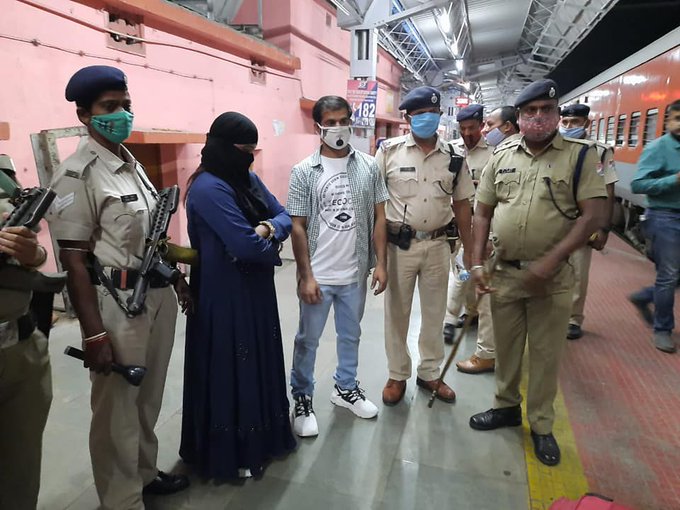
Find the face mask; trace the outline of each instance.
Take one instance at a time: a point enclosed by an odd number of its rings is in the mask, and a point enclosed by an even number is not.
[[[318,124],[317,125],[321,132],[321,140],[330,148],[336,150],[341,150],[348,146],[351,134],[351,128],[348,126],[328,127],[324,127]]]
[[[117,144],[121,143],[131,135],[134,115],[126,110],[122,110],[113,113],[101,115],[94,115],[91,119],[91,124],[94,129],[105,138],[110,141]]]
[[[559,130],[562,135],[567,137],[579,139],[584,138],[586,133],[585,128],[582,127],[564,128],[560,126]]]
[[[485,137],[486,140],[489,145],[495,146],[502,142],[506,137],[498,127],[490,131]]]
[[[556,114],[552,115],[539,115],[531,117],[519,115],[521,116],[518,120],[521,132],[528,141],[533,142],[542,142],[550,138],[556,130],[559,120],[559,116]]]
[[[417,137],[421,139],[427,139],[434,136],[439,126],[440,117],[439,113],[429,112],[425,112],[411,117],[411,132]]]

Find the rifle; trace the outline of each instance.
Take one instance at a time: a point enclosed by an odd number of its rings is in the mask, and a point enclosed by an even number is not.
[[[0,223],[0,229],[11,227],[25,227],[31,229],[35,229],[40,221],[44,216],[57,195],[52,189],[34,187],[16,191],[10,201],[14,207],[8,218]],[[60,274],[52,276],[24,268],[20,266],[7,263],[9,257],[3,253],[0,257],[0,288],[11,290],[56,293],[61,291],[65,283],[65,274]]]
[[[136,281],[132,295],[127,299],[127,316],[133,318],[143,312],[147,291],[152,278],[172,284],[178,280],[181,274],[179,270],[164,259],[165,245],[168,239],[167,232],[172,214],[177,210],[179,199],[179,187],[175,185],[160,191],[158,201],[153,213],[151,232],[146,244],[145,252],[139,272],[139,277]]]

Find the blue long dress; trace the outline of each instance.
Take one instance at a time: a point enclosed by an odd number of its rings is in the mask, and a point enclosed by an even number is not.
[[[192,269],[190,284],[195,301],[195,309],[187,321],[182,429],[180,455],[204,477],[225,480],[238,477],[238,468],[248,468],[257,477],[268,461],[292,451],[297,446],[291,431],[280,327],[274,279],[274,267],[281,264],[277,244],[257,236],[237,205],[233,188],[207,171],[197,176],[190,190],[187,201],[188,231],[192,246],[199,250],[200,264]],[[263,187],[278,241],[284,241],[292,228],[290,216],[252,172],[249,176]]]

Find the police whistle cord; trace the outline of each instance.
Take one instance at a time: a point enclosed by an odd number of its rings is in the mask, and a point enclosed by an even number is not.
[[[439,388],[443,381],[445,376],[455,357],[458,349],[469,328],[473,318],[472,314],[468,314],[453,344],[452,349],[441,373],[439,378],[436,381],[435,389],[433,390],[428,403],[428,408],[432,408],[438,393]],[[489,282],[492,277],[495,270],[495,263],[496,257],[491,256],[489,263],[491,268],[488,273],[489,277]],[[476,299],[476,308],[478,308],[481,300],[484,296],[484,294],[479,294]]]
[[[146,368],[141,366],[136,366],[132,365],[128,366],[120,365],[116,363],[112,363],[111,367],[112,371],[122,376],[130,384],[134,386],[140,386],[141,383],[146,373]],[[69,346],[63,351],[67,355],[80,360],[84,362],[85,358],[84,352],[80,349]]]

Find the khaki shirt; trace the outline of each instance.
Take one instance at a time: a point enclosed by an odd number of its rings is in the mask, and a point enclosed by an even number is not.
[[[123,269],[139,269],[144,252],[146,238],[150,231],[150,217],[156,205],[156,191],[146,176],[143,168],[124,147],[122,147],[124,161],[89,137],[83,137],[76,152],[65,160],[53,177],[52,187],[58,195],[46,217],[49,223],[52,237],[57,240],[88,241],[95,255],[102,265]]]
[[[451,205],[452,201],[465,200],[474,195],[474,186],[465,162],[459,172],[456,185],[453,190],[453,174],[449,172],[450,156],[449,145],[438,137],[435,149],[426,155],[415,142],[411,134],[385,140],[376,155],[376,162],[385,180],[389,195],[389,200],[386,205],[386,217],[388,222],[400,222],[404,221],[414,229],[421,231],[433,231],[449,223],[453,217]],[[453,151],[462,156],[461,152],[452,146]]]
[[[483,172],[477,195],[478,201],[495,208],[493,222],[495,248],[504,260],[534,260],[540,258],[562,240],[572,227],[574,222],[564,217],[553,204],[544,178],[549,179],[555,200],[566,214],[573,215],[577,213],[577,203],[573,195],[572,179],[579,152],[584,144],[594,146],[592,142],[564,138],[558,133],[547,147],[538,156],[533,156],[526,147],[523,137],[498,146]],[[597,172],[598,156],[596,150],[589,150],[585,158],[577,192],[577,201],[607,196],[603,179]]]
[[[457,147],[461,149],[465,156],[469,171],[473,180],[479,180],[482,170],[486,165],[494,150],[494,147],[488,144],[482,135],[476,146],[469,150],[467,148],[462,140],[457,143]]]
[[[616,171],[614,157],[614,152],[613,148],[600,142],[595,142],[599,158],[597,169],[599,175],[603,176],[604,178],[605,185],[613,184],[619,181],[619,179]]]
[[[6,348],[16,344],[18,341],[18,334],[17,319],[28,313],[32,292],[0,289],[0,349]],[[0,224],[2,221],[2,214],[6,212],[11,212],[13,207],[7,198],[0,198]],[[7,263],[16,263],[13,258]]]

